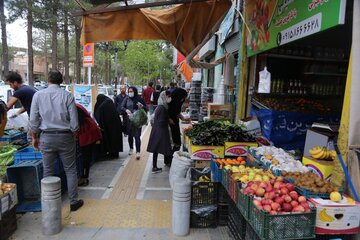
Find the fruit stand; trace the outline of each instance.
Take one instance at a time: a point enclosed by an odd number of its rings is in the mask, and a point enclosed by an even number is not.
[[[360,204],[343,193],[343,188],[335,185],[319,174],[306,164],[306,159],[311,158],[318,161],[326,161],[331,164],[336,157],[336,152],[323,146],[316,146],[312,148],[302,162],[284,149],[271,146],[257,146],[257,142],[246,142],[245,152],[238,152],[238,156],[228,156],[220,157],[214,154],[209,156],[205,155],[203,161],[210,162],[210,168],[197,169],[197,176],[191,181],[203,184],[201,190],[196,189],[196,201],[206,203],[206,199],[212,194],[211,204],[201,206],[202,210],[209,206],[209,214],[203,213],[201,220],[202,224],[197,224],[198,218],[194,217],[194,212],[192,210],[191,227],[214,227],[218,225],[227,225],[234,239],[330,239],[337,237],[341,239],[349,239],[359,231],[360,217]],[[236,131],[228,126],[223,129],[225,122],[219,123],[210,122],[190,127],[185,130],[190,150],[194,143],[223,143],[221,139],[226,139],[226,130]],[[214,193],[217,192],[217,208],[215,208]],[[217,225],[214,221],[214,216],[217,209]],[[196,131],[206,131],[197,135]],[[211,177],[208,173],[211,169]],[[202,172],[207,173],[203,177]]]

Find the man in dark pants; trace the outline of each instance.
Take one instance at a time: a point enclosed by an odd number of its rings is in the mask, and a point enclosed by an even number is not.
[[[79,129],[78,115],[73,95],[66,91],[61,89],[60,85],[63,81],[62,74],[56,70],[51,70],[48,75],[48,88],[38,92],[34,95],[31,107],[30,118],[30,127],[32,132],[33,144],[35,149],[40,149],[43,157],[44,177],[55,175],[54,166],[56,163],[56,159],[60,158],[62,162],[66,174],[71,211],[76,211],[84,204],[83,200],[78,200],[78,183],[76,163],[76,144],[75,140],[76,134]]]

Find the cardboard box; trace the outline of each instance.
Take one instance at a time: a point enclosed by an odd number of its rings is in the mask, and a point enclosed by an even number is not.
[[[231,105],[229,104],[219,104],[209,103],[208,106],[208,118],[211,120],[220,120],[218,119],[224,120],[231,119]]]
[[[320,199],[310,199],[309,201],[315,205],[317,209],[316,218],[316,226],[315,230],[316,234],[354,234],[359,231],[360,215],[360,203],[356,202],[352,199],[346,196],[344,196],[341,202],[337,203],[330,200]]]
[[[247,148],[250,147],[258,147],[258,143],[254,142],[225,142],[225,156],[233,157],[236,156],[246,156],[247,154]]]
[[[12,190],[5,194],[1,195],[0,200],[0,219],[1,221],[1,216],[6,212],[14,207],[18,202],[17,191],[16,184],[10,184],[15,187]]]
[[[194,160],[194,167],[197,168],[201,168],[201,169],[206,167],[210,167],[211,161],[207,160]]]
[[[328,161],[315,159],[310,156],[304,156],[302,161],[303,165],[307,167],[313,172],[323,179],[327,179],[331,178],[332,173],[334,168],[334,164],[333,161]]]
[[[261,137],[262,133],[261,132],[261,128],[260,123],[257,118],[258,117],[250,117],[243,119],[239,120],[239,123],[244,131],[245,131],[249,134],[255,137]]]
[[[210,160],[213,158],[224,158],[224,146],[200,146],[190,145],[190,146],[189,150],[191,155],[191,159],[196,160]]]

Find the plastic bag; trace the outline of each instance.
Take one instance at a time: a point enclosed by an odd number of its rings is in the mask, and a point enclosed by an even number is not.
[[[171,188],[173,187],[173,183],[179,178],[185,178],[189,168],[191,167],[193,161],[190,159],[190,155],[189,154],[184,152],[179,151],[174,153],[173,158],[172,165],[170,169],[169,176],[169,180]]]
[[[17,129],[22,128],[26,131],[28,131],[29,117],[27,113],[25,112],[14,118],[12,118],[10,117],[18,111],[18,109],[10,109],[7,114],[8,119],[6,127],[6,129],[10,129],[13,128]]]
[[[265,67],[264,70],[259,72],[259,78],[258,93],[270,93],[271,91],[271,76],[270,72],[267,71],[267,67]]]
[[[135,127],[140,128],[142,126],[147,124],[148,118],[146,113],[144,109],[139,109],[133,113],[133,115],[131,119],[132,123]]]

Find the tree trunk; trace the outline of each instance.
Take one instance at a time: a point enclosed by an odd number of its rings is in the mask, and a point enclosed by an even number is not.
[[[44,31],[45,33],[44,40],[45,38],[44,45],[45,61],[45,72],[44,77],[45,75],[45,81],[47,81],[49,69],[47,68],[49,67],[48,64],[48,53],[47,38],[47,34],[46,30]]]
[[[7,75],[9,71],[8,48],[7,41],[6,24],[6,20],[4,12],[4,0],[0,0],[0,15],[1,27],[2,33],[1,31],[2,45],[2,61],[4,72],[3,72],[5,76]]]
[[[58,31],[57,26],[57,21],[58,13],[57,15],[59,1],[58,0],[54,0],[53,4],[52,15],[53,13],[52,22],[52,28],[51,26],[52,32],[52,69],[55,70],[58,68],[57,49],[57,35]]]
[[[75,24],[76,43],[76,50],[75,48],[76,54],[75,67],[76,71],[75,75],[76,83],[80,83],[81,75],[81,54],[80,50],[81,46],[80,43],[81,29],[79,25],[80,24]]]
[[[64,52],[65,50],[64,57],[64,63],[65,75],[64,77],[65,83],[70,83],[69,78],[69,43],[68,26],[68,17],[67,12],[64,4]]]
[[[33,45],[32,31],[33,25],[33,14],[32,10],[33,4],[32,0],[27,0],[27,34],[28,54],[28,84],[30,85],[34,85],[34,78],[33,74],[34,66]]]

